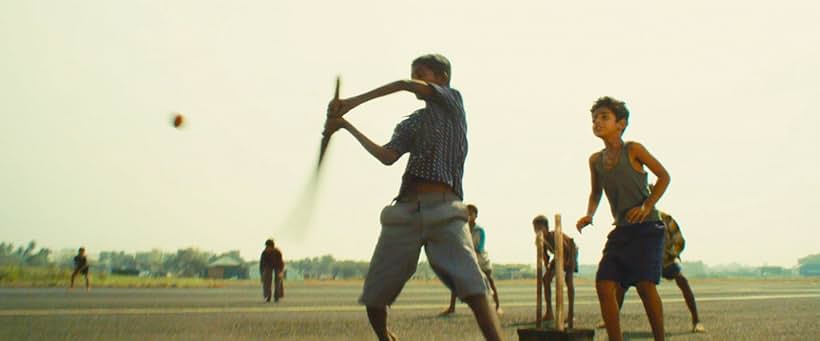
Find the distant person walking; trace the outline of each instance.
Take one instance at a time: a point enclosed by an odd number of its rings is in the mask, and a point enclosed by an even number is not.
[[[78,254],[73,258],[74,264],[74,269],[71,276],[70,285],[69,289],[73,289],[76,276],[79,274],[83,275],[85,279],[85,285],[86,291],[90,291],[90,281],[88,273],[89,271],[89,266],[86,254],[86,250],[83,246],[78,249]]]
[[[260,274],[263,285],[263,296],[266,302],[271,302],[271,297],[272,285],[276,285],[273,294],[274,302],[278,302],[284,295],[283,279],[284,265],[283,257],[281,252],[275,245],[273,239],[268,239],[265,243],[265,248],[261,254],[260,261]]]

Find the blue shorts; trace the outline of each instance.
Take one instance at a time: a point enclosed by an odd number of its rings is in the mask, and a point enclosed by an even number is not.
[[[681,266],[677,263],[673,263],[663,268],[662,275],[663,278],[669,280],[676,279],[677,275],[681,273]]]
[[[596,281],[605,280],[615,281],[623,287],[633,286],[640,281],[647,281],[658,284],[660,280],[665,232],[663,222],[654,221],[630,225],[618,226],[609,233],[596,276]]]

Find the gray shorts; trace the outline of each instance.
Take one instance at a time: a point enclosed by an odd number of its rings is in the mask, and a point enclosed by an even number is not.
[[[480,268],[485,274],[492,271],[492,264],[488,256],[487,252],[483,252],[478,254],[477,255],[478,263]]]
[[[380,236],[372,257],[359,302],[367,306],[379,307],[391,305],[398,296],[407,280],[415,273],[422,245],[432,269],[447,287],[462,299],[479,294],[486,295],[488,291],[486,279],[479,267],[473,248],[472,241],[467,222],[468,212],[465,205],[454,194],[432,193],[423,193],[411,200],[398,202],[383,209],[380,218],[382,227]]]

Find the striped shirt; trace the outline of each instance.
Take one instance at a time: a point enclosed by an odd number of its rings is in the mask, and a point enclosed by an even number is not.
[[[411,153],[402,180],[399,197],[406,193],[417,180],[445,183],[451,186],[455,194],[463,199],[462,180],[465,160],[468,151],[466,118],[461,95],[457,90],[430,83],[434,94],[425,100],[427,106],[414,112],[396,126],[392,138],[384,147],[392,150],[400,154]]]

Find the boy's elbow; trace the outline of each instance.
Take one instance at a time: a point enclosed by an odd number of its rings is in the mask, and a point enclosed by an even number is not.
[[[665,181],[667,184],[671,183],[671,176],[668,172],[664,170],[664,171],[659,178],[665,180]]]
[[[393,164],[397,161],[397,158],[393,158],[392,156],[388,155],[384,155],[379,158],[379,159],[382,164],[387,166],[391,166]]]
[[[389,166],[393,164],[397,161],[399,157],[398,153],[393,152],[392,150],[388,149],[384,148],[386,149],[383,149],[378,158],[381,163],[387,166]]]
[[[425,98],[432,97],[433,91],[430,85],[425,82],[412,80],[405,80],[399,81],[401,90],[412,92],[420,99]]]

